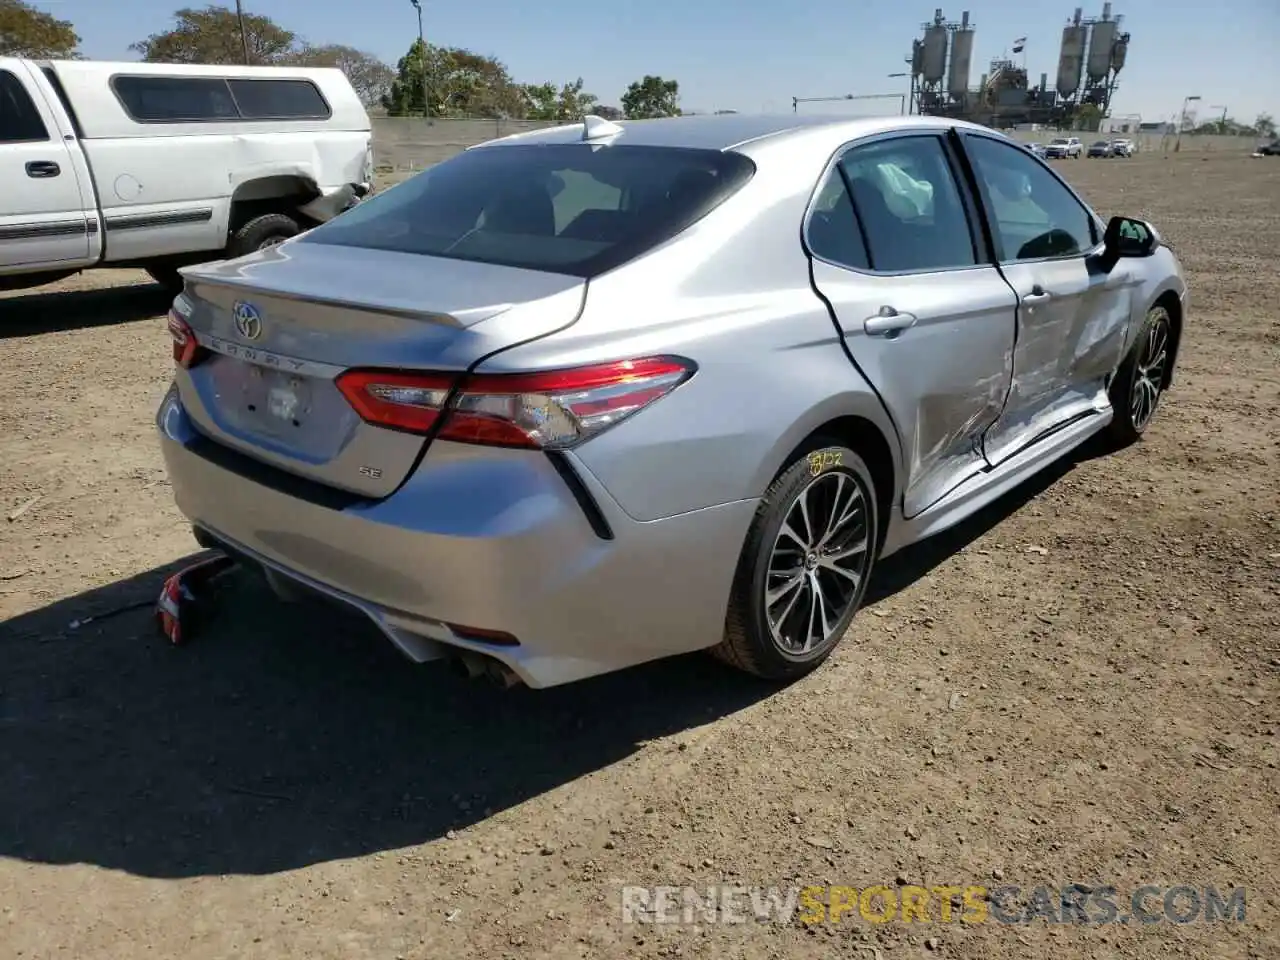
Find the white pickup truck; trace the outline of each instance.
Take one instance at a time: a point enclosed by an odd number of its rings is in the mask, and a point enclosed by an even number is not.
[[[165,286],[180,287],[180,266],[241,255],[278,242],[338,214],[370,191],[373,165],[370,117],[340,70],[67,61],[38,62],[0,57],[0,290],[38,286],[92,267],[139,267]]]

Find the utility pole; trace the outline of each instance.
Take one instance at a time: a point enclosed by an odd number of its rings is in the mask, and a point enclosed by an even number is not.
[[[1200,101],[1202,96],[1196,95],[1192,95],[1184,98],[1177,120],[1177,128],[1174,147],[1174,152],[1179,152],[1183,128],[1186,121],[1188,104],[1194,101]]]
[[[249,52],[246,29],[243,11],[242,0],[236,0],[236,11],[242,47],[243,62],[246,66],[250,64]]]
[[[429,76],[428,50],[426,45],[423,24],[423,13],[421,0],[409,0],[417,13],[419,38],[422,51],[423,66],[422,89],[424,101],[424,119],[430,115]]]

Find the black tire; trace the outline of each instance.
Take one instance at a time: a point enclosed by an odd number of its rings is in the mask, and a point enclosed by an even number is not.
[[[1139,333],[1110,385],[1109,394],[1114,413],[1109,429],[1112,440],[1118,446],[1128,446],[1142,437],[1154,416],[1167,385],[1173,333],[1171,319],[1167,309],[1158,304],[1149,309]]]
[[[298,222],[288,215],[277,213],[270,213],[253,218],[244,224],[232,234],[226,249],[228,259],[233,259],[272,246],[297,235],[302,230]]]
[[[153,265],[145,268],[149,276],[169,293],[176,296],[182,292],[184,286],[184,282],[176,266],[164,265]]]
[[[767,490],[756,513],[741,555],[728,606],[724,640],[710,651],[721,660],[741,670],[774,681],[791,681],[811,672],[824,662],[840,641],[864,597],[878,551],[879,521],[875,483],[865,462],[857,452],[829,439],[817,439],[802,449]],[[835,517],[853,503],[853,489],[862,501],[825,549],[835,544],[848,550],[865,540],[865,548],[840,565],[842,570],[859,574],[857,582],[833,572],[837,557],[815,551],[801,551],[782,547],[793,540],[781,532],[788,519],[803,523],[797,504],[803,494],[814,515],[831,506]],[[803,608],[813,609],[813,582],[819,583],[816,595],[846,604],[823,637],[806,650],[787,643],[788,626],[808,635],[814,624],[813,615],[804,616]],[[772,577],[778,587],[779,572],[770,568],[792,554],[797,556],[787,564],[794,587],[774,601],[782,638],[777,640],[767,612],[766,589]],[[811,531],[795,531],[816,540]],[[823,522],[811,517],[815,528]]]

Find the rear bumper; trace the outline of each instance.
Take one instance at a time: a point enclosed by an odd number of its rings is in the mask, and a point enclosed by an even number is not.
[[[178,507],[194,525],[246,557],[361,610],[410,657],[421,661],[444,655],[453,647],[488,655],[507,665],[530,687],[545,687],[716,644],[722,637],[730,586],[757,501],[738,501],[651,522],[632,521],[579,462],[569,461],[614,536],[601,538],[572,489],[545,455],[527,451],[496,451],[437,441],[409,480],[386,500],[326,505],[267,486],[208,458],[200,450],[203,441],[172,390],[156,414],[161,444]],[[503,646],[470,638],[457,627],[510,633],[519,645]]]

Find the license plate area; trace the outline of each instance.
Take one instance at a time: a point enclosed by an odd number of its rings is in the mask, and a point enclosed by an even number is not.
[[[239,404],[246,426],[251,425],[274,435],[288,435],[304,429],[313,412],[313,391],[310,378],[247,363],[239,362],[244,369],[241,381]]]

